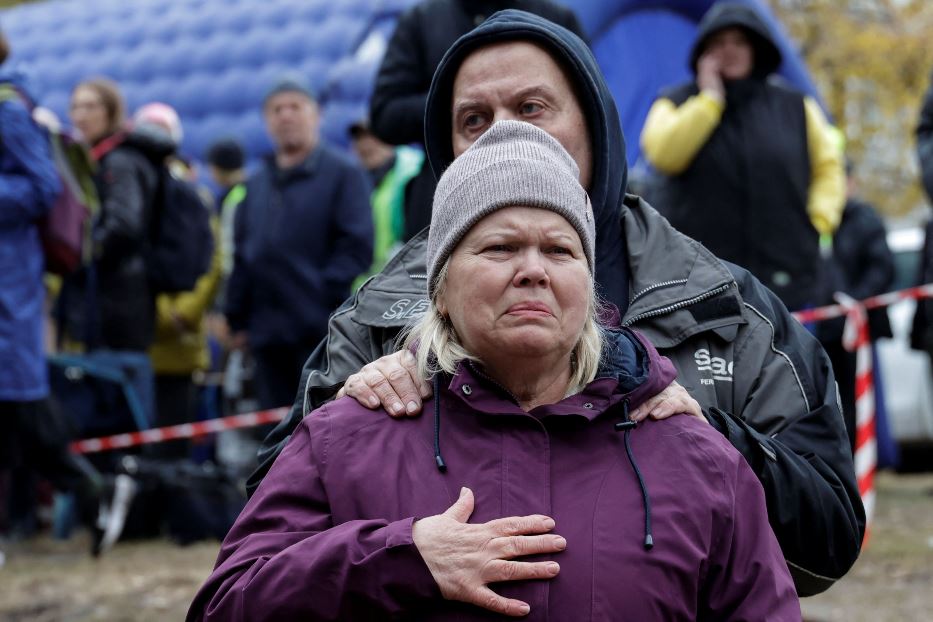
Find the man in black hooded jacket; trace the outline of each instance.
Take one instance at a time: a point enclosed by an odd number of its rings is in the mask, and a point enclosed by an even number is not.
[[[571,93],[570,106],[578,106],[587,124],[578,134],[556,136],[582,166],[596,220],[596,276],[602,297],[620,309],[623,324],[641,331],[677,368],[680,381],[700,403],[711,422],[744,455],[764,487],[771,522],[801,596],[823,592],[852,566],[860,550],[865,520],[829,361],[816,340],[791,317],[779,300],[746,270],[719,260],[701,245],[676,231],[658,213],[638,197],[625,194],[627,174],[624,141],[615,104],[592,53],[581,39],[552,23],[521,11],[503,11],[457,41],[439,65],[428,99],[425,122],[427,156],[438,176],[462,149],[459,138],[455,146],[452,110],[463,102],[453,100],[454,83],[465,60],[475,51],[495,45],[526,40],[544,50],[564,69]],[[333,397],[350,375],[380,357],[397,351],[396,336],[412,318],[426,311],[425,229],[408,244],[329,319],[328,336],[305,365],[300,390],[290,415],[269,435],[259,455],[261,463],[248,485],[253,491],[304,415]],[[479,119],[460,119],[470,125],[511,117],[541,123],[535,112],[551,109],[555,98],[544,89],[529,84],[530,94],[518,96],[500,109],[477,100]],[[402,391],[395,399],[421,401],[417,393]],[[588,149],[577,146],[580,134],[588,137]]]
[[[401,15],[388,45],[377,76],[371,101],[371,127],[374,134],[383,141],[395,145],[422,143],[424,136],[424,115],[426,98],[435,70],[448,48],[462,35],[468,32],[497,11],[513,8],[539,15],[566,28],[585,39],[581,25],[572,11],[550,0],[425,0],[414,5]],[[406,191],[404,240],[408,240],[429,224],[434,190],[436,182],[429,166],[424,166],[419,175],[411,180]]]

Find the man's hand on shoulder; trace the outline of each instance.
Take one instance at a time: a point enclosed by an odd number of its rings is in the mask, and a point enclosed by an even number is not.
[[[358,373],[349,376],[337,395],[337,399],[346,395],[357,400],[360,404],[372,409],[382,407],[392,417],[420,415],[423,400],[433,396],[431,384],[419,376],[414,355],[409,350],[402,350],[365,365]]]

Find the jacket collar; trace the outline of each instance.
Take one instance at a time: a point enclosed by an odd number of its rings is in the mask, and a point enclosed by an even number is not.
[[[381,272],[371,278],[359,288],[356,300],[356,313],[358,321],[367,326],[386,328],[403,326],[417,318],[429,308],[426,292],[426,274],[425,253],[428,228],[424,228],[398,251],[386,265]]]
[[[713,329],[724,339],[731,340],[735,336],[738,325],[745,323],[741,313],[742,303],[734,277],[726,265],[698,242],[680,233],[639,196],[627,195],[624,202],[621,219],[629,255],[631,284],[629,305],[622,320],[624,326],[637,325],[659,349],[673,347],[695,334]],[[698,313],[697,307],[701,302],[704,309]]]
[[[576,416],[591,420],[615,407],[624,400],[628,400],[630,407],[634,408],[666,387],[676,376],[673,366],[666,358],[661,357],[647,341],[632,330],[624,328],[614,328],[607,331],[604,339],[603,362],[596,378],[581,391],[554,404],[540,406],[527,413],[522,410],[513,396],[501,385],[487,375],[478,364],[469,361],[461,363],[447,385],[447,389],[453,397],[463,402],[474,412],[489,415],[528,415],[539,419],[555,416]]]
[[[314,175],[319,167],[323,147],[319,141],[304,160],[298,164],[287,169],[279,168],[274,153],[266,156],[266,165],[271,173],[275,182],[280,184],[289,182],[297,178],[310,176]]]
[[[126,140],[126,132],[120,131],[107,136],[98,142],[90,149],[90,156],[94,162],[100,162],[103,158]]]

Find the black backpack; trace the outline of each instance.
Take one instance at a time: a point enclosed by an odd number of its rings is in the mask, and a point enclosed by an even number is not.
[[[175,176],[165,164],[158,164],[159,183],[151,221],[149,250],[147,254],[147,267],[149,278],[154,290],[159,293],[170,293],[188,291],[194,288],[196,281],[209,270],[214,247],[214,241],[210,223],[210,209],[202,198],[193,183]]]
[[[112,150],[124,144],[139,153],[155,168],[157,175],[157,185],[153,201],[146,254],[147,273],[154,293],[173,293],[189,291],[193,289],[198,279],[209,270],[214,247],[214,240],[210,222],[210,208],[202,198],[194,184],[173,174],[165,159],[168,154],[151,153],[133,144],[126,144],[126,134],[120,133],[100,143],[92,152],[98,162]]]

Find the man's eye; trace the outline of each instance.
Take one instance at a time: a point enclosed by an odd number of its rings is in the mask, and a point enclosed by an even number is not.
[[[480,127],[484,121],[482,115],[473,113],[466,115],[463,120],[463,126],[470,129]]]
[[[537,113],[543,110],[543,106],[536,102],[526,102],[520,105],[520,113],[523,115],[532,115]]]
[[[483,252],[492,253],[502,253],[507,252],[512,248],[506,244],[493,244],[489,245],[483,249]]]

